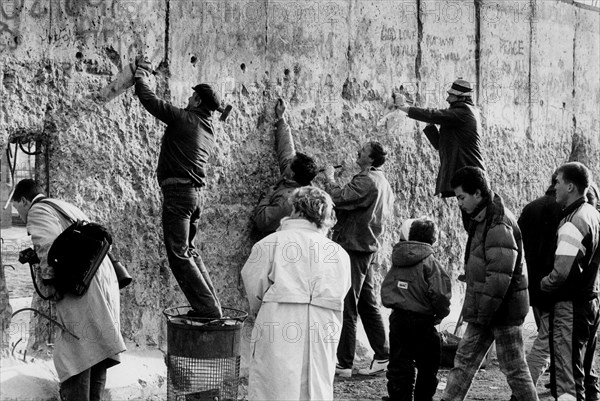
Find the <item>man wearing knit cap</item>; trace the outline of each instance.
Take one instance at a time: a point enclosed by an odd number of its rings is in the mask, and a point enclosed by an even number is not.
[[[170,267],[178,283],[195,312],[194,316],[205,318],[222,318],[221,307],[207,270],[194,244],[201,210],[200,201],[200,188],[206,185],[205,165],[215,145],[215,136],[211,120],[212,114],[220,105],[220,98],[209,84],[200,84],[193,87],[193,94],[189,97],[187,106],[183,109],[174,106],[158,98],[149,87],[147,79],[152,71],[149,63],[143,61],[138,63],[135,75],[137,96],[146,110],[167,125],[162,141],[157,170],[157,178],[163,194],[162,224],[165,244]]]
[[[464,166],[474,166],[485,170],[482,153],[481,133],[482,131],[479,111],[474,105],[472,97],[473,91],[471,84],[467,81],[460,78],[453,82],[451,87],[447,92],[449,96],[445,99],[451,106],[446,109],[428,109],[405,106],[405,97],[401,94],[394,94],[394,107],[408,114],[410,118],[428,123],[424,132],[430,142],[439,153],[440,159],[440,167],[437,179],[435,194],[444,197],[454,197],[454,192],[450,185],[450,181],[455,172]],[[439,130],[436,125],[440,126]]]

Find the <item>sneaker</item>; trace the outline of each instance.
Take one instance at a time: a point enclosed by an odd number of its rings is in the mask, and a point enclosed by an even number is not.
[[[352,368],[345,368],[340,365],[341,364],[336,364],[336,369],[335,374],[341,377],[348,378],[350,378],[352,375]]]
[[[374,359],[371,363],[370,367],[368,368],[363,368],[358,371],[359,376],[360,375],[372,375],[387,371],[387,368],[389,361],[388,359],[382,360],[378,360]]]

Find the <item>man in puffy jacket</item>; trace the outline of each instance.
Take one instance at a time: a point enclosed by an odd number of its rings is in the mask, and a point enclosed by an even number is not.
[[[444,197],[451,197],[455,196],[453,189],[450,184],[450,180],[456,171],[465,166],[473,166],[484,169],[481,135],[482,130],[479,110],[474,105],[472,96],[473,92],[471,85],[468,81],[459,78],[454,81],[448,92],[447,101],[451,107],[444,109],[428,109],[406,106],[403,94],[394,94],[394,106],[407,114],[409,118],[429,123],[423,131],[434,148],[439,151],[440,167],[437,179],[435,194]],[[435,124],[440,125],[439,131]]]
[[[514,398],[519,401],[537,401],[538,397],[526,363],[523,346],[522,325],[529,308],[527,278],[522,269],[522,243],[520,231],[514,216],[504,205],[502,199],[491,190],[485,172],[478,167],[464,167],[456,172],[451,181],[460,207],[469,217],[467,224],[468,238],[465,255],[466,294],[462,310],[464,321],[469,324],[458,346],[453,368],[449,373],[447,386],[442,397],[444,401],[462,401],[467,394],[474,376],[487,352],[495,340],[500,370],[505,373]]]
[[[563,207],[558,233],[557,244],[552,271],[541,280],[540,287],[543,293],[550,294],[555,302],[550,312],[550,330],[549,338],[551,362],[550,367],[553,396],[560,400],[600,400],[600,390],[597,378],[592,367],[592,358],[596,345],[596,333],[599,327],[600,312],[598,272],[600,261],[600,215],[594,207],[586,202],[585,195],[591,181],[590,171],[582,164],[577,162],[570,162],[557,169],[556,202]]]
[[[390,316],[390,359],[387,373],[389,397],[382,398],[388,401],[413,401],[413,391],[415,400],[431,401],[436,391],[438,382],[437,377],[441,355],[441,345],[440,336],[435,327],[450,312],[451,285],[449,277],[433,255],[433,245],[438,235],[437,227],[433,221],[428,219],[408,220],[404,222],[401,229],[400,242],[394,246],[392,257],[392,267],[382,282],[381,296],[383,305],[394,310]]]

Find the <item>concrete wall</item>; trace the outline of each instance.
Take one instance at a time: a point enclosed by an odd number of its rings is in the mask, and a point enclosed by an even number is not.
[[[517,215],[524,204],[542,193],[554,168],[571,156],[586,161],[598,175],[600,91],[598,60],[599,54],[599,11],[560,1],[423,0],[389,1],[346,0],[342,1],[60,0],[0,0],[0,143],[19,138],[46,139],[49,148],[50,194],[72,201],[114,230],[116,253],[125,261],[136,281],[122,293],[123,334],[141,346],[165,344],[162,309],[185,302],[168,268],[161,240],[160,195],[154,172],[163,126],[143,110],[131,90],[105,106],[77,102],[78,97],[93,93],[112,79],[138,52],[144,52],[162,72],[156,78],[157,93],[178,105],[184,105],[193,84],[202,81],[213,82],[235,109],[226,124],[215,122],[218,146],[209,163],[199,246],[225,306],[247,307],[239,273],[255,238],[249,216],[261,192],[278,178],[273,150],[272,122],[275,100],[280,96],[290,101],[290,121],[298,149],[315,156],[320,163],[342,163],[341,180],[348,180],[358,171],[354,163],[356,148],[370,137],[380,141],[389,149],[390,157],[384,168],[397,196],[391,228],[386,232],[378,270],[383,275],[389,266],[389,255],[402,219],[427,214],[437,219],[443,231],[437,249],[454,277],[461,271],[465,235],[460,225],[456,201],[432,198],[439,159],[420,131],[424,125],[398,115],[382,120],[392,88],[402,85],[424,105],[444,108],[445,90],[458,75],[474,83],[484,118],[486,161],[493,184]],[[460,291],[457,285],[455,302],[460,302]]]

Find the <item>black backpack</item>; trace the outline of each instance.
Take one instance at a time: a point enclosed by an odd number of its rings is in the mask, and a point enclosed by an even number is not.
[[[99,267],[106,256],[112,243],[112,237],[105,227],[95,223],[74,219],[55,203],[47,199],[42,199],[38,202],[50,205],[72,223],[54,240],[48,253],[48,264],[55,269],[54,287],[62,294],[69,293],[80,296],[86,292]]]

